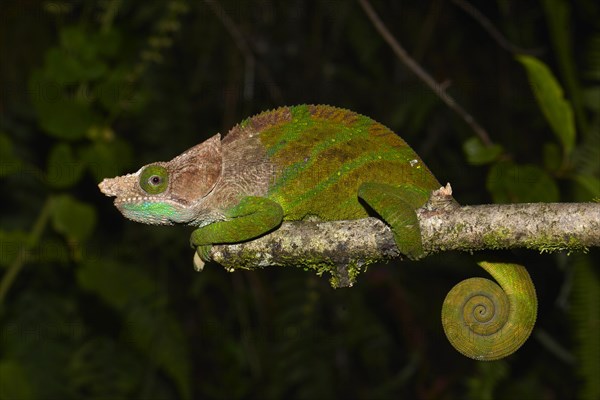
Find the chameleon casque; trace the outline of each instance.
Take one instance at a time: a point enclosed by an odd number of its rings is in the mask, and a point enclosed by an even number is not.
[[[248,118],[234,127],[222,138],[217,134],[167,162],[156,162],[142,167],[135,173],[105,180],[98,185],[104,194],[116,197],[114,204],[125,217],[141,223],[167,225],[182,223],[197,226],[190,240],[203,260],[207,259],[211,245],[248,241],[279,227],[282,221],[315,218],[326,221],[359,219],[375,214],[391,227],[399,251],[413,260],[424,255],[419,224],[415,210],[426,204],[432,192],[441,186],[415,152],[396,134],[378,122],[348,110],[322,105],[300,105],[279,108]],[[534,288],[528,273],[522,266],[496,263],[480,263],[500,284],[481,278],[468,279],[455,286],[444,301],[442,319],[446,334],[454,347],[466,356],[481,360],[493,360],[509,355],[521,346],[532,331],[536,318],[537,302]]]

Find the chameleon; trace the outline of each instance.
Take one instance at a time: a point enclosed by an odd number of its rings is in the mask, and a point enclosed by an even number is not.
[[[114,205],[126,218],[140,223],[161,225],[186,224],[195,226],[190,241],[203,261],[209,261],[210,246],[252,240],[275,229],[284,221],[321,220],[326,221],[359,219],[375,215],[390,227],[399,251],[408,258],[417,260],[425,255],[416,210],[427,203],[433,191],[440,188],[440,183],[410,146],[390,129],[370,118],[348,110],[325,105],[298,105],[277,108],[248,118],[235,126],[223,137],[218,133],[167,162],[155,162],[141,167],[137,172],[103,180],[98,186],[105,195],[115,197]],[[459,283],[447,296],[442,309],[442,323],[451,344],[464,355],[479,360],[491,360],[504,357],[514,352],[526,341],[535,323],[537,304],[532,281],[524,267],[512,264],[481,263],[502,287],[487,279],[475,278]],[[479,324],[481,329],[471,329]]]

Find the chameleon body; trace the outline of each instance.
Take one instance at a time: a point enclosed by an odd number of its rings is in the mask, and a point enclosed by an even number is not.
[[[211,245],[251,240],[276,228],[285,220],[350,220],[376,215],[391,227],[399,251],[413,260],[424,256],[418,219],[415,210],[425,205],[433,190],[440,189],[440,184],[414,151],[396,134],[378,122],[351,111],[324,105],[300,105],[280,108],[262,113],[242,121],[221,139],[219,134],[195,146],[168,162],[158,162],[144,166],[135,173],[104,180],[99,186],[104,194],[116,197],[115,204],[125,217],[135,221],[150,224],[186,223],[198,227],[192,234],[191,242],[201,257],[206,260]],[[461,351],[472,358],[486,359],[489,348],[479,349]],[[526,340],[528,334],[521,341],[493,354],[510,354]],[[529,322],[515,321],[517,325],[528,324],[530,332],[536,318]],[[462,304],[456,300],[449,300],[449,304]]]

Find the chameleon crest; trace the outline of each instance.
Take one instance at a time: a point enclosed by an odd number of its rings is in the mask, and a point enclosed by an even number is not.
[[[274,109],[247,119],[234,127],[222,138],[218,134],[167,162],[156,162],[143,167],[135,173],[105,180],[98,185],[104,194],[116,197],[115,205],[124,216],[138,222],[153,224],[185,223],[199,227],[192,233],[191,241],[200,257],[207,261],[211,245],[251,240],[276,228],[285,220],[319,219],[324,220],[350,220],[375,215],[385,221],[393,232],[396,244],[401,253],[414,259],[424,256],[419,222],[415,211],[427,202],[433,190],[441,186],[415,152],[395,133],[374,120],[351,111],[324,105],[301,105]],[[457,328],[474,326],[472,318],[459,321],[457,316],[467,316],[468,310],[460,311],[473,292],[484,292],[482,281],[476,281],[467,289],[453,290],[444,304],[443,315],[444,326],[452,344],[465,355],[478,359],[496,359],[512,353],[527,339],[535,321],[535,293],[528,274],[524,269],[506,265],[485,264],[485,268],[503,285],[493,289],[494,294],[504,289],[510,295],[502,301],[492,300],[488,304],[503,304],[510,312],[504,313],[503,323],[492,322],[495,327],[507,323],[508,328],[491,337],[487,312],[482,320],[484,305],[474,304],[474,318],[485,326],[479,329],[485,337],[480,346],[472,331]],[[512,312],[526,306],[527,312]],[[514,282],[521,286],[517,289],[511,287]],[[511,334],[516,328],[520,335]]]

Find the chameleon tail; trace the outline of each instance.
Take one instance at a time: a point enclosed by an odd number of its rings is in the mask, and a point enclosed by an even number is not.
[[[537,300],[534,286],[528,273],[524,267],[514,264],[480,262],[479,265],[492,275],[501,286],[485,278],[471,278],[457,284],[447,295],[442,308],[442,322],[446,335],[453,346],[465,356],[479,360],[496,360],[512,354],[527,340],[534,327],[537,311]]]

